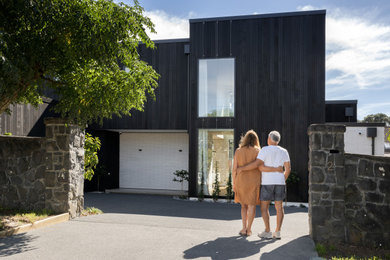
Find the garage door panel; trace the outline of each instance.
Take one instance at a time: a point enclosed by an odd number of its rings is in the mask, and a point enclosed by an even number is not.
[[[182,169],[188,170],[188,133],[122,133],[120,139],[120,187],[123,188],[180,190],[182,185],[172,181],[174,171]]]

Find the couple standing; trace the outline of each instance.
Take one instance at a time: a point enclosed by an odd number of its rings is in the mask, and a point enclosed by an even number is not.
[[[251,228],[256,212],[256,205],[261,205],[261,213],[265,226],[264,232],[259,233],[259,237],[269,239],[273,238],[280,239],[281,235],[280,233],[284,215],[282,203],[286,195],[285,182],[291,171],[289,154],[286,149],[278,146],[281,138],[279,132],[273,131],[269,133],[267,143],[269,145],[261,149],[256,131],[250,130],[241,139],[239,146],[234,155],[233,172],[233,189],[235,193],[235,202],[241,204],[241,214],[243,227],[239,234],[249,236],[252,234]],[[271,232],[269,220],[269,206],[271,201],[275,201],[275,206],[277,213],[277,225],[274,233]]]

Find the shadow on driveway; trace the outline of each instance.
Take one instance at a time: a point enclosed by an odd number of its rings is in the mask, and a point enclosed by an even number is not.
[[[193,259],[201,257],[209,257],[214,260],[215,259],[239,259],[248,257],[259,253],[261,248],[266,245],[275,242],[275,240],[264,240],[248,241],[245,237],[237,236],[231,237],[224,237],[218,238],[212,241],[208,241],[201,244],[195,246],[183,252],[184,254],[184,259]]]
[[[36,237],[32,236],[27,233],[23,233],[14,235],[8,237],[0,238],[0,257],[10,256],[13,255],[28,251],[34,250],[35,248],[30,246],[29,244],[30,244],[32,240],[36,239]]]
[[[237,220],[241,219],[239,204],[215,203],[192,201],[186,201],[176,200],[169,196],[146,195],[132,194],[108,194],[86,193],[85,196],[85,207],[95,207],[100,209],[105,213],[137,214],[146,215],[193,218],[223,220]],[[308,212],[307,208],[285,207],[285,214],[301,212]],[[276,211],[272,205],[270,208],[270,215],[276,215]],[[256,218],[261,216],[259,207],[257,207],[257,211]]]
[[[317,253],[313,250],[314,246],[313,242],[309,236],[303,236],[293,240],[286,244],[277,248],[270,252],[262,254],[260,258],[262,260],[286,259],[297,259],[295,260],[309,259],[312,257],[318,257]]]

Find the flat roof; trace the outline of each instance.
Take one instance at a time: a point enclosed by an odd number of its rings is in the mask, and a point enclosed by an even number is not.
[[[358,100],[327,100],[326,99],[325,104],[357,104],[358,102]]]
[[[326,10],[313,10],[311,11],[304,11],[292,12],[274,13],[264,14],[246,15],[234,16],[218,17],[202,18],[190,19],[189,22],[192,23],[202,22],[215,21],[235,20],[252,19],[264,18],[283,17],[295,16],[310,15],[315,15],[326,14]]]
[[[171,43],[184,42],[188,42],[191,40],[188,38],[178,38],[176,39],[167,39],[151,40],[155,43]]]

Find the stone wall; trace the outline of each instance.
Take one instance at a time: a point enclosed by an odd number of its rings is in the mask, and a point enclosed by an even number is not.
[[[337,125],[311,125],[308,130],[309,138],[309,212],[310,234],[315,242],[334,244],[340,242],[371,247],[377,247],[390,248],[390,158],[375,156],[348,154],[344,154],[344,138],[345,126]]]
[[[84,201],[83,199],[84,139],[84,132],[74,125],[66,125],[66,121],[56,118],[45,119],[46,131],[46,136],[43,138],[0,136],[0,205],[6,207],[13,208],[36,209],[50,209],[58,213],[69,212],[72,217],[78,216],[82,210]]]

